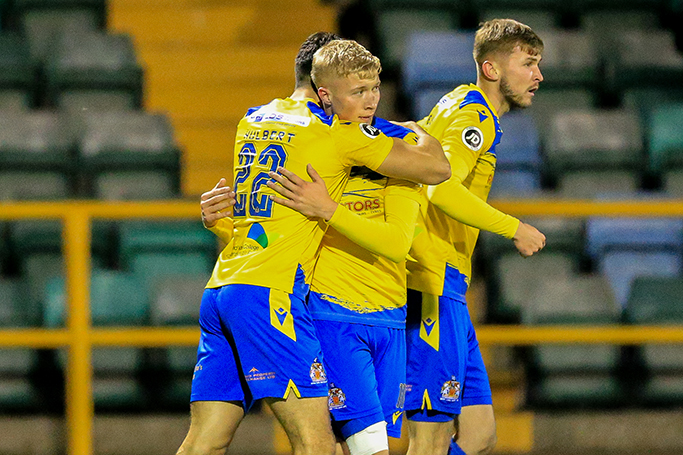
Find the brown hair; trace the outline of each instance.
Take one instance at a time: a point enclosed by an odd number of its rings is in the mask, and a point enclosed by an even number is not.
[[[344,77],[355,74],[362,78],[373,78],[381,72],[381,64],[378,58],[373,55],[361,45],[355,41],[351,40],[336,40],[330,42],[318,50],[314,55],[311,73],[311,77],[315,85],[319,86],[323,85],[330,77]]]
[[[318,32],[309,36],[301,45],[295,59],[295,65],[296,87],[298,88],[306,85],[310,85],[310,76],[313,57],[316,51],[329,42],[335,40],[339,40],[343,38],[335,34],[327,32]]]
[[[475,35],[474,49],[473,54],[475,60],[479,66],[492,54],[511,54],[517,46],[532,55],[537,55],[542,52],[544,46],[542,41],[530,27],[512,19],[494,19],[481,24]]]

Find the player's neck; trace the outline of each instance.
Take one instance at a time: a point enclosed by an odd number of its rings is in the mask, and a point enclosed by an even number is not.
[[[291,99],[304,101],[302,100],[310,99],[317,100],[318,98],[316,92],[310,87],[297,87],[294,91],[290,97]]]
[[[510,111],[510,106],[504,96],[501,92],[498,83],[493,81],[488,81],[478,77],[476,84],[485,94],[491,104],[491,106],[495,111],[499,117]]]

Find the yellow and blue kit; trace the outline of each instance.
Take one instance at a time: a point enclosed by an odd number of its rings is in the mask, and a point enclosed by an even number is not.
[[[301,101],[288,99],[275,99],[268,104],[249,110],[238,126],[234,156],[236,201],[232,220],[222,220],[212,230],[228,244],[220,255],[207,286],[200,311],[201,335],[193,383],[191,400],[242,401],[247,409],[254,400],[269,397],[287,398],[291,393],[301,397],[326,396],[328,388],[321,350],[310,315],[303,300],[308,290],[321,239],[326,229],[325,223],[312,220],[287,207],[275,204],[269,197],[274,192],[267,187],[268,173],[282,166],[299,175],[305,175],[306,165],[311,163],[324,180],[332,197],[339,201],[351,166],[362,165],[377,169],[393,147],[393,140],[369,125],[339,121],[336,116],[327,116],[313,100]]]
[[[481,228],[512,239],[519,224],[518,220],[495,209],[486,203],[496,166],[496,147],[502,136],[498,116],[483,91],[473,84],[460,86],[442,97],[427,117],[418,123],[439,140],[451,165],[452,175],[447,182],[423,190],[423,197],[429,202],[423,205],[408,263],[408,311],[407,332],[408,354],[406,409],[411,420],[446,421],[460,413],[461,406],[491,403],[491,393],[487,375],[465,301],[465,295],[470,282],[472,254]]]
[[[405,258],[412,242],[419,205],[419,185],[366,172],[349,179],[338,208],[329,222],[330,227],[324,237],[309,296],[308,304],[323,349],[325,367],[330,385],[329,406],[333,419],[333,427],[344,439],[378,422],[386,421],[388,436],[400,437],[405,389],[406,350],[405,342],[406,288]],[[388,136],[399,137],[414,143],[414,132],[376,118],[373,124]]]

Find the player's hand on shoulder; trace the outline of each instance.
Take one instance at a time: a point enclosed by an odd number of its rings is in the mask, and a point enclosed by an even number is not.
[[[334,214],[338,205],[329,195],[324,181],[309,163],[306,170],[311,179],[310,182],[302,179],[294,173],[282,167],[278,167],[277,172],[269,172],[269,176],[275,181],[268,181],[267,186],[283,197],[271,195],[270,198],[277,203],[293,209],[308,217],[319,218],[329,221]]]
[[[521,256],[528,257],[541,250],[546,245],[546,237],[536,228],[530,225],[520,221],[519,226],[513,238],[513,241]]]
[[[214,227],[220,219],[232,216],[232,206],[236,203],[235,192],[227,184],[226,179],[221,178],[215,187],[209,191],[202,194],[200,200],[202,219],[203,224],[208,228]]]

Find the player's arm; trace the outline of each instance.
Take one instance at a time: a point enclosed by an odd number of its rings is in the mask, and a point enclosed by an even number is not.
[[[235,193],[230,187],[226,186],[226,181],[223,177],[213,189],[202,194],[200,201],[203,225],[220,238],[223,242],[228,243],[232,240],[233,234],[232,206],[235,204]]]
[[[478,155],[478,151],[474,151],[465,144],[462,132],[464,128],[470,124],[471,118],[476,112],[469,112],[465,111],[460,118],[450,125],[445,134],[442,143],[452,169],[452,175],[446,182],[428,189],[428,196],[430,201],[450,217],[467,225],[492,232],[513,240],[520,253],[524,256],[529,256],[538,251],[545,245],[545,236],[533,227],[521,222],[517,219],[494,208],[487,203],[470,192],[462,183],[471,172],[475,165]],[[483,144],[482,148],[486,150],[493,141],[493,137],[480,137]],[[482,134],[495,135],[495,132],[478,130]]]
[[[400,124],[413,130],[417,137],[417,143],[413,145],[401,139],[393,138],[393,147],[382,163],[373,170],[388,176],[426,184],[433,185],[443,182],[450,177],[451,173],[450,167],[439,141],[427,133],[413,121]]]
[[[329,196],[324,181],[309,164],[306,170],[313,181],[307,182],[284,168],[279,168],[277,173],[270,173],[271,177],[279,183],[268,182],[268,186],[284,197],[270,196],[274,201],[298,211],[306,216],[324,219],[332,227],[363,248],[396,262],[404,260],[410,248],[419,209],[418,194],[414,184],[392,180],[385,197],[385,221],[372,220],[359,216],[336,202]]]

